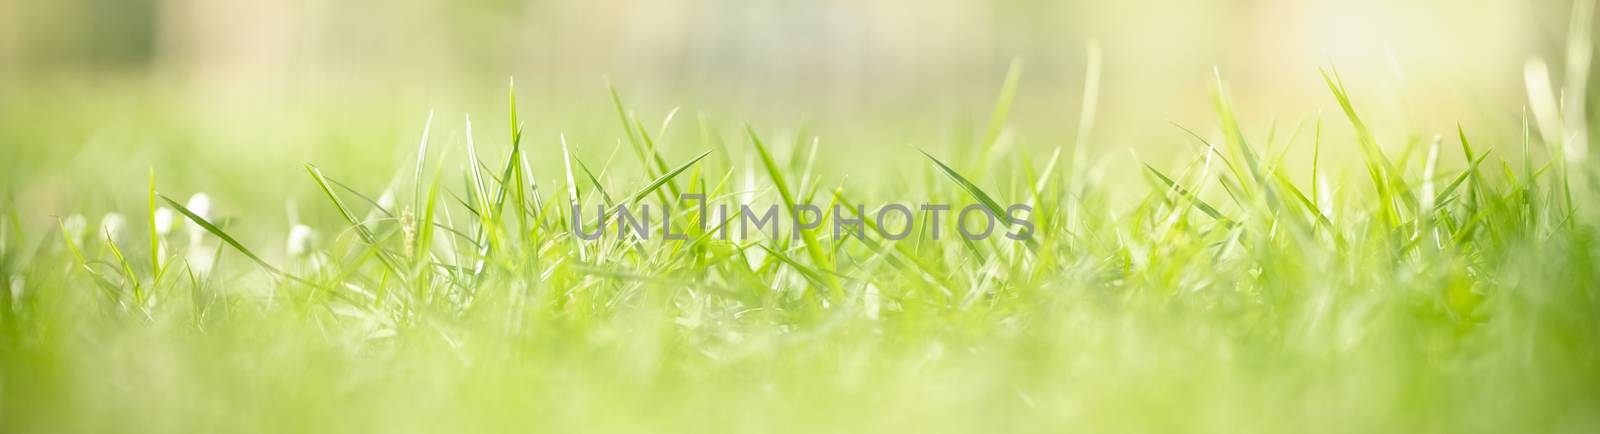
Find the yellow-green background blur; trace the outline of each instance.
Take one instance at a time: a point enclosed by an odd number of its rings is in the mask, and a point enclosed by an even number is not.
[[[1020,148],[1071,145],[1079,118],[1088,45],[1100,46],[1104,60],[1097,125],[1089,144],[1097,154],[1165,160],[1188,139],[1173,123],[1204,131],[1212,125],[1213,68],[1224,76],[1253,135],[1336,111],[1317,70],[1335,65],[1390,147],[1452,130],[1458,122],[1480,130],[1514,131],[1523,102],[1523,64],[1533,56],[1548,59],[1559,76],[1570,3],[1556,0],[1166,0],[1082,1],[854,0],[850,1],[612,0],[584,1],[0,0],[0,153],[0,178],[11,194],[44,216],[137,195],[136,185],[150,166],[165,168],[169,187],[278,198],[296,191],[261,179],[300,179],[299,162],[314,161],[370,187],[385,181],[409,158],[428,112],[436,112],[436,133],[459,140],[469,114],[492,152],[505,143],[504,96],[508,78],[515,77],[532,147],[549,150],[564,132],[588,159],[604,161],[620,138],[604,89],[609,76],[648,123],[681,106],[687,135],[698,116],[726,126],[749,121],[764,129],[792,131],[804,122],[823,138],[823,150],[857,152],[859,159],[824,159],[835,166],[900,159],[912,147],[937,149],[963,131],[980,130],[1011,59],[1023,59],[1022,84],[1012,117]],[[693,155],[690,139],[666,145],[669,156]],[[542,177],[558,173],[553,159],[534,159]],[[1340,122],[1326,134],[1347,134]],[[1355,149],[1334,148],[1334,159]]]

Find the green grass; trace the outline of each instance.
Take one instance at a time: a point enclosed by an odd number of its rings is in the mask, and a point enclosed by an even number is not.
[[[627,143],[637,161],[581,160],[563,138],[526,135],[511,94],[507,142],[479,148],[466,121],[464,138],[446,139],[431,114],[414,155],[373,192],[346,186],[341,173],[306,164],[308,195],[292,202],[318,233],[308,252],[290,254],[276,228],[281,198],[233,198],[242,208],[191,209],[181,198],[207,187],[167,179],[214,170],[204,165],[165,164],[150,171],[147,196],[116,211],[138,218],[118,233],[98,232],[79,218],[47,226],[23,222],[25,203],[13,200],[0,236],[0,271],[9,288],[0,305],[0,432],[470,432],[474,431],[807,432],[1593,432],[1600,424],[1600,220],[1591,204],[1600,197],[1600,166],[1559,139],[1589,123],[1544,122],[1562,130],[1476,136],[1470,125],[1432,142],[1384,144],[1366,124],[1356,95],[1331,70],[1323,76],[1343,119],[1324,119],[1282,135],[1241,124],[1219,79],[1215,134],[1190,133],[1200,147],[1191,155],[1110,169],[1078,140],[1064,163],[1061,150],[1002,146],[1021,68],[1014,63],[982,136],[875,164],[865,176],[909,181],[868,188],[815,162],[853,158],[846,147],[819,153],[809,133],[779,135],[701,120],[695,142],[670,133],[675,115],[664,115],[656,131],[611,88],[618,148]],[[673,224],[687,241],[641,240],[612,231],[592,242],[572,236],[571,207],[669,201],[681,193],[703,193],[715,204],[761,203],[843,205],[913,202],[975,203],[1003,214],[1002,203],[1030,203],[1037,231],[1032,241],[964,241],[950,232],[932,242],[926,220],[905,240],[832,238],[827,226],[774,240],[712,237],[725,221],[700,222],[690,206],[675,207]],[[1360,177],[1325,168],[1324,153],[1359,152]],[[160,207],[176,210],[180,229],[158,234]],[[1143,186],[1113,182],[1106,170],[1139,173]],[[1290,148],[1314,152],[1310,165],[1285,163]],[[1339,121],[1354,133],[1346,143],[1323,137]],[[562,171],[538,172],[529,161],[555,162]],[[1094,118],[1091,100],[1079,115],[1085,131]]]

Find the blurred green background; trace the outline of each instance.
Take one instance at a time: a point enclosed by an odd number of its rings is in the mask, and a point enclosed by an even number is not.
[[[0,221],[0,266],[12,298],[26,293],[44,312],[0,332],[0,348],[0,398],[1,431],[309,431],[481,431],[506,425],[525,429],[805,431],[998,431],[1079,425],[1092,432],[1399,432],[1594,431],[1597,376],[1592,213],[1559,222],[1555,182],[1496,182],[1549,160],[1540,141],[1523,148],[1524,64],[1545,58],[1562,89],[1569,0],[560,0],[0,0],[0,216],[19,216],[22,242]],[[1053,152],[1084,141],[1094,176],[1062,176],[1102,185],[1057,190],[1070,220],[1032,256],[1020,248],[928,243],[911,249],[971,287],[952,294],[919,273],[876,267],[881,253],[843,271],[863,275],[885,318],[856,316],[852,300],[818,310],[781,300],[805,278],[769,260],[752,277],[729,278],[733,256],[683,262],[601,255],[592,269],[559,238],[531,249],[534,264],[559,256],[540,279],[428,277],[484,294],[472,310],[406,326],[379,317],[410,309],[376,302],[370,313],[290,291],[231,252],[215,283],[152,278],[162,304],[151,320],[82,308],[98,295],[65,250],[55,219],[82,212],[90,225],[114,211],[143,226],[151,169],[162,193],[181,200],[205,191],[215,220],[272,264],[314,269],[284,243],[293,221],[316,227],[343,273],[331,280],[382,291],[410,286],[354,254],[359,239],[306,175],[303,161],[372,198],[389,188],[409,197],[413,159],[431,111],[430,163],[443,161],[441,205],[451,228],[473,228],[462,206],[466,136],[491,168],[508,155],[507,86],[514,76],[529,163],[545,199],[563,195],[562,135],[615,193],[638,191],[649,179],[626,145],[606,92],[607,76],[651,130],[677,107],[676,124],[656,141],[673,166],[722,141],[729,149],[695,166],[754,190],[770,185],[740,130],[748,120],[783,158],[818,136],[817,168],[793,171],[807,185],[842,186],[859,201],[905,202],[961,194],[915,150],[924,148],[1011,204]],[[1252,146],[1286,160],[1273,168],[1339,214],[1329,225],[1235,199],[1204,175],[1192,179],[1240,223],[1168,209],[1140,161],[1177,175],[1206,151],[1180,126],[1220,139],[1212,102],[1217,72],[1226,80]],[[1459,192],[1448,206],[1414,205],[1418,219],[1378,219],[1394,204],[1374,189],[1348,123],[1317,71],[1335,65],[1381,145],[1411,180],[1433,136],[1444,135],[1438,176],[1464,168],[1453,136],[1459,123],[1489,161]],[[1022,59],[1021,84],[994,162],[972,156],[1012,59]],[[1091,46],[1104,55],[1093,132],[1080,123]],[[641,247],[641,256],[678,258],[677,244]],[[1311,170],[1312,129],[1324,133],[1318,170]],[[215,290],[223,313],[207,317],[204,292]],[[847,245],[832,262],[855,261]],[[496,249],[491,264],[518,251]]]
[[[613,0],[597,1],[433,0],[407,1],[221,0],[5,0],[0,7],[0,60],[10,86],[39,87],[41,79],[74,82],[109,79],[247,86],[258,91],[343,88],[353,84],[386,90],[402,86],[413,93],[452,92],[464,83],[499,83],[512,74],[545,91],[591,86],[601,73],[649,89],[760,102],[779,97],[843,104],[908,96],[985,91],[1012,56],[1027,59],[1033,84],[1050,88],[1079,82],[1085,41],[1098,40],[1107,53],[1112,93],[1177,103],[1205,82],[1214,63],[1233,79],[1262,92],[1289,93],[1306,88],[1306,73],[1331,62],[1353,74],[1379,74],[1398,67],[1420,92],[1431,93],[1458,86],[1489,89],[1514,83],[1523,57],[1558,46],[1569,9],[1566,1],[1484,0],[1194,0],[1073,1],[873,0],[855,1]]]
[[[1254,135],[1290,127],[1320,113],[1337,113],[1317,70],[1334,64],[1392,147],[1465,124],[1474,130],[1516,131],[1523,100],[1522,64],[1535,55],[1559,65],[1570,3],[1557,0],[1156,0],[1100,1],[843,0],[827,1],[643,0],[555,1],[195,0],[0,0],[0,153],[0,184],[37,217],[133,205],[148,167],[159,167],[165,189],[221,191],[220,201],[272,202],[306,192],[299,163],[313,161],[364,189],[377,190],[408,162],[429,111],[436,113],[434,134],[446,146],[458,146],[470,115],[486,157],[502,152],[506,139],[504,93],[514,76],[534,153],[555,151],[558,134],[566,134],[590,161],[606,161],[620,137],[604,88],[608,76],[647,122],[658,122],[671,108],[683,109],[664,151],[680,158],[699,150],[697,118],[730,132],[745,120],[781,136],[808,125],[826,151],[849,150],[861,158],[825,158],[824,167],[839,173],[887,165],[913,147],[936,149],[981,130],[1010,59],[1023,59],[1022,85],[1012,115],[1016,148],[1037,150],[1073,144],[1084,86],[1087,46],[1097,45],[1105,56],[1096,127],[1089,144],[1100,155],[1168,159],[1188,139],[1172,122],[1203,131],[1212,125],[1213,70],[1221,71]],[[540,177],[555,179],[559,167],[552,158],[534,158]],[[1355,150],[1334,147],[1334,159]]]
[[[870,0],[861,1],[609,0],[601,1],[431,0],[407,1],[225,0],[4,0],[0,5],[0,63],[8,86],[35,89],[99,79],[243,87],[262,92],[326,91],[357,86],[381,92],[435,97],[477,84],[502,84],[506,76],[516,75],[532,90],[557,91],[593,87],[600,75],[672,97],[713,97],[756,105],[777,99],[812,104],[860,105],[896,98],[958,98],[989,90],[1012,56],[1027,59],[1031,85],[1045,89],[1074,88],[1081,79],[1085,41],[1096,40],[1104,47],[1112,79],[1105,84],[1124,108],[1181,110],[1204,85],[1214,64],[1258,98],[1288,97],[1316,88],[1311,71],[1332,62],[1352,76],[1383,75],[1400,68],[1415,91],[1430,96],[1463,87],[1486,90],[1490,97],[1507,96],[1526,56],[1558,47],[1570,8],[1565,1],[1485,0],[1190,0],[1076,1]]]

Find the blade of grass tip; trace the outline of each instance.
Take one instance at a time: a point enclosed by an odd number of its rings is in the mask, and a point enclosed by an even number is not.
[[[413,253],[413,266],[428,263],[434,234],[434,219],[440,182],[439,168],[442,164],[435,168],[435,175],[429,185],[425,198],[425,204],[419,223],[419,236],[415,245],[416,249]]]
[[[649,170],[648,173],[664,173],[669,170],[664,158],[657,151],[654,139],[650,136],[642,122],[636,117],[634,117],[635,127],[644,145],[644,154],[649,158],[640,163],[646,166],[654,165],[653,170]],[[679,194],[675,183],[670,181],[666,184],[667,192],[657,192],[658,199],[665,203],[669,202],[668,193],[674,198]]]
[[[928,262],[926,258],[917,254],[910,243],[896,241],[892,243],[892,247],[904,257],[915,265],[930,279],[944,289],[944,293],[948,296],[950,291],[960,287],[950,280],[949,276],[942,272],[933,264]],[[857,208],[844,194],[842,188],[834,190],[834,200],[852,214],[856,214]],[[882,232],[875,220],[862,215],[855,216],[861,218],[866,228],[876,232]],[[864,236],[845,236],[844,239],[856,239],[876,249],[880,244]]]
[[[1217,210],[1206,202],[1195,196],[1187,189],[1178,184],[1172,179],[1160,171],[1149,164],[1141,162],[1148,172],[1155,176],[1168,187],[1189,201],[1193,206],[1212,218],[1230,226],[1235,222],[1223,215]]]
[[[1475,214],[1478,207],[1478,196],[1481,192],[1480,181],[1480,176],[1476,166],[1473,164],[1465,174],[1467,175],[1467,183],[1469,190],[1467,193],[1468,214]],[[1458,136],[1464,156],[1469,162],[1476,160],[1473,150],[1462,126],[1458,124]]]
[[[772,180],[778,190],[786,208],[786,212],[793,220],[798,217],[795,211],[795,197],[787,184],[786,180],[770,152],[751,126],[746,125],[746,131],[749,136]],[[838,282],[831,274],[834,270],[833,264],[826,257],[821,246],[814,233],[808,230],[800,230],[802,239],[806,245],[807,252],[814,264],[822,269],[826,288],[835,293],[840,289]]]
[[[356,197],[367,204],[373,209],[387,218],[394,218],[395,214],[391,210],[386,208],[377,200],[331,177],[326,177],[327,181],[334,186]],[[369,212],[368,217],[373,216]]]
[[[725,142],[717,131],[710,125],[710,121],[704,113],[698,113],[697,118],[702,146],[713,149],[721,159],[724,166],[728,166],[732,164],[732,156],[728,150]]]
[[[804,149],[807,137],[810,137],[810,126],[807,120],[802,118],[799,123],[789,148],[787,159],[781,167],[792,173],[801,167],[801,156]]]
[[[1324,80],[1330,88],[1347,117],[1355,128],[1362,151],[1365,157],[1365,164],[1368,173],[1380,198],[1382,211],[1380,214],[1389,227],[1396,227],[1401,223],[1395,208],[1392,186],[1388,179],[1388,160],[1376,148],[1375,142],[1371,139],[1364,123],[1355,113],[1342,86],[1325,72],[1323,72]]]
[[[1202,144],[1205,148],[1205,152],[1215,155],[1223,164],[1234,179],[1241,179],[1245,177],[1245,173],[1240,170],[1224,152],[1193,130],[1175,122],[1168,123],[1178,128]]]
[[[572,167],[572,159],[569,146],[564,134],[560,134],[559,139],[562,149],[563,162],[568,190],[568,201],[569,207],[575,206],[581,203],[581,196],[574,177]]]
[[[1309,198],[1297,187],[1293,183],[1283,171],[1277,171],[1272,173],[1275,180],[1286,190],[1290,193],[1292,198],[1304,207],[1307,212],[1311,214],[1322,227],[1332,227],[1332,222],[1322,211],[1311,198]]]
[[[1545,143],[1559,146],[1563,139],[1561,129],[1560,110],[1550,78],[1548,66],[1542,58],[1535,56],[1527,60],[1524,65],[1524,84],[1528,99],[1528,107],[1533,113],[1541,135]]]
[[[1400,177],[1399,172],[1378,146],[1375,136],[1355,111],[1347,90],[1338,75],[1337,70],[1327,71],[1320,71],[1327,85],[1354,128],[1366,161],[1369,173],[1373,180],[1384,205],[1382,214],[1391,227],[1398,227],[1400,220],[1396,206],[1403,205],[1414,208],[1418,206],[1418,201]]]
[[[675,119],[677,113],[680,111],[681,107],[674,107],[666,114],[657,130],[656,137],[665,137],[669,128]]]
[[[1044,191],[1047,186],[1060,159],[1062,148],[1057,145],[1054,149],[1044,169],[1038,176],[1032,186],[1034,196],[1032,201],[1036,203],[1040,201]]]
[[[118,263],[127,280],[132,283],[135,305],[140,306],[144,306],[145,294],[144,288],[133,268],[119,248],[116,244],[110,232],[108,231],[102,234],[104,241]]]
[[[1530,226],[1535,225],[1536,213],[1534,202],[1535,196],[1538,189],[1538,180],[1533,165],[1531,143],[1531,131],[1528,121],[1526,110],[1524,110],[1522,122],[1523,137],[1522,144],[1522,161],[1523,171],[1527,184],[1523,191],[1523,203],[1525,207],[1524,211]]]
[[[314,181],[323,192],[335,206],[337,210],[354,229],[366,244],[372,248],[377,250],[377,254],[381,261],[390,271],[399,276],[403,275],[397,261],[389,255],[387,251],[382,248],[377,237],[355,215],[342,200],[333,189],[333,185],[320,171],[314,164],[306,163],[305,168]]]
[[[1426,218],[1429,214],[1426,210],[1431,210],[1436,203],[1436,192],[1435,179],[1439,155],[1440,138],[1436,135],[1429,145],[1428,153],[1424,162],[1422,184],[1422,208],[1424,211],[1417,217]]]
[[[964,191],[977,200],[983,206],[988,209],[1003,221],[1010,223],[1009,219],[996,201],[989,195],[966,178],[940,160],[925,151],[918,150],[933,162],[942,174],[953,181]]]
[[[514,77],[509,77],[508,81],[509,121],[510,137],[514,145],[520,140],[521,132],[521,126],[518,120],[518,113],[516,101],[516,97]]]
[[[355,215],[337,195],[333,188],[338,187],[348,190],[354,191],[324,176],[316,166],[306,162],[305,168],[318,186],[335,205],[341,216],[357,229],[358,234],[368,243],[376,243],[376,237]],[[375,207],[377,202],[372,202]]]
[[[1092,40],[1087,43],[1087,54],[1086,75],[1084,83],[1083,96],[1078,125],[1078,130],[1074,143],[1073,157],[1072,163],[1073,177],[1079,176],[1084,169],[1086,163],[1088,142],[1093,129],[1098,107],[1098,96],[1100,87],[1102,64],[1102,55],[1100,47],[1097,41]]]
[[[1294,125],[1282,142],[1283,144],[1282,148],[1276,152],[1276,156],[1267,161],[1266,176],[1272,177],[1275,172],[1279,172],[1284,167],[1284,163],[1295,142],[1300,135],[1305,123],[1305,119],[1301,117]],[[1273,141],[1270,138],[1268,142],[1268,149],[1272,148]]]
[[[1509,194],[1501,197],[1504,200],[1515,200],[1519,190],[1524,186],[1523,182],[1518,177],[1516,173],[1505,159],[1500,159],[1501,169],[1510,190]]]
[[[802,191],[810,190],[814,192],[817,187],[818,183],[813,182],[812,176],[815,166],[815,162],[820,142],[820,137],[813,137],[810,143],[809,150],[806,155],[801,171],[802,177],[797,187]],[[805,148],[799,147],[795,147],[796,155],[798,155],[799,150]]]
[[[1276,142],[1279,126],[1277,112],[1269,113],[1266,123],[1268,127],[1261,154],[1271,160],[1272,151],[1273,147]],[[1270,166],[1267,170],[1270,171]]]
[[[598,178],[584,162],[579,158],[574,157],[573,161],[579,164],[579,168],[584,174],[586,178],[601,196],[604,204],[608,207],[613,206],[615,202]]]
[[[606,82],[613,105],[623,129],[628,142],[646,171],[647,176],[656,176],[657,168],[653,165],[646,149],[638,135],[643,131],[635,132],[635,122],[630,121],[630,116],[620,96],[619,91],[607,77]]]
[[[664,137],[674,118],[678,110],[676,107],[668,112],[658,130],[658,133],[654,135],[649,134],[642,121],[637,116],[634,118],[635,128],[639,133],[640,137],[649,153],[656,165],[657,170],[664,172],[667,168],[666,160],[660,153],[654,137]]]
[[[479,211],[470,202],[451,191],[447,190],[445,192],[458,205],[470,214],[473,218],[477,218],[479,215]],[[470,193],[471,187],[470,181],[466,179],[467,176],[463,175],[463,184]]]
[[[977,164],[974,169],[977,176],[981,176],[988,166],[992,151],[1000,139],[1006,125],[1020,79],[1023,62],[1021,58],[1013,58],[1009,64],[1006,76],[992,112],[978,156]]]
[[[1258,159],[1254,151],[1247,142],[1240,126],[1234,113],[1233,106],[1225,84],[1221,77],[1220,68],[1213,67],[1216,90],[1214,96],[1214,103],[1220,117],[1226,140],[1224,145],[1231,145],[1230,147],[1239,158],[1243,160],[1254,184],[1258,186],[1264,182]],[[1246,189],[1253,184],[1245,184]]]
[[[819,285],[826,286],[833,286],[838,284],[836,277],[803,264],[778,251],[767,246],[758,244],[757,246],[768,253],[770,258],[774,258],[780,262],[789,266],[800,272],[803,276]]]
[[[482,165],[475,148],[470,117],[466,121],[466,145],[468,153],[468,177],[479,221],[478,234],[482,239],[482,247],[479,253],[485,256],[496,244],[496,218],[484,179]]]
[[[628,140],[636,146],[637,148],[638,144],[634,135],[632,125],[629,121],[627,111],[623,103],[618,90],[609,77],[604,77],[605,82],[614,108],[617,114]]]
[[[1546,146],[1560,148],[1552,153],[1552,158],[1562,160],[1563,168],[1559,172],[1563,195],[1569,211],[1573,210],[1568,173],[1578,172],[1583,161],[1576,160],[1572,148],[1566,145],[1555,92],[1551,84],[1548,66],[1542,58],[1536,56],[1527,60],[1524,67],[1524,78],[1528,101],[1525,111],[1531,110],[1539,132]]]
[[[540,239],[542,232],[547,229],[547,225],[543,223],[546,209],[548,203],[544,200],[538,179],[534,176],[533,167],[528,161],[527,153],[524,153],[520,165],[528,182],[530,200],[525,211],[530,219],[536,242]]]
[[[1594,0],[1578,0],[1573,3],[1567,43],[1565,83],[1562,90],[1562,106],[1565,116],[1565,125],[1563,147],[1570,164],[1587,164],[1589,151],[1587,142],[1589,131],[1589,120],[1586,110],[1587,100],[1590,96],[1587,91],[1590,75],[1591,59],[1593,55],[1592,30],[1594,7]]]
[[[4,213],[4,228],[9,229],[11,244],[9,246],[17,248],[19,250],[23,249],[24,243],[21,238],[24,233],[18,212],[13,208],[10,212]],[[39,249],[35,253],[35,257],[47,247],[47,243],[38,243],[36,248]]]
[[[1396,169],[1393,173],[1397,176],[1403,177],[1409,167],[1413,156],[1417,154],[1417,150],[1420,146],[1420,140],[1414,135],[1410,135],[1403,141],[1404,145],[1400,149],[1397,155],[1392,160]]]
[[[437,220],[436,212],[438,208],[436,203],[440,194],[440,188],[443,183],[443,169],[447,163],[450,148],[446,147],[442,150],[433,167],[431,180],[426,195],[424,199],[427,203],[419,217],[420,223],[418,231],[423,238],[418,239],[415,262],[420,263],[429,262],[432,255],[433,234],[436,227],[441,225]],[[458,233],[452,228],[445,228],[454,233]]]
[[[424,129],[420,138],[416,156],[413,184],[413,204],[419,204],[423,201],[421,197],[423,193],[422,184],[424,181],[422,176],[424,164],[427,159],[427,151],[431,128],[431,124],[434,114],[433,110],[430,110],[424,125]]]
[[[476,150],[472,132],[472,125],[469,116],[466,120],[466,144],[468,155],[469,179],[480,218],[484,220],[485,224],[492,221],[491,212],[491,205],[483,173],[483,166]]]
[[[117,292],[119,287],[104,277],[102,273],[92,267],[77,245],[77,241],[73,239],[72,232],[67,228],[62,220],[57,219],[58,228],[69,251],[78,264],[96,283],[104,292],[109,301],[115,302]]]
[[[1042,207],[1054,209],[1056,203],[1046,203],[1046,189],[1060,159],[1062,147],[1055,147],[1043,172],[1033,179],[1032,183],[1028,185],[1031,194],[1026,204],[1035,209]],[[1047,229],[1053,226],[1050,219],[1047,217],[1039,222],[1040,229]],[[1073,181],[1069,178],[1065,183],[1070,186]],[[1031,169],[1031,165],[1024,163],[1025,167]]]
[[[521,139],[522,135],[522,129],[518,119],[514,79],[509,86],[508,97],[509,103],[510,135],[512,150],[501,176],[502,184],[497,193],[495,215],[503,215],[504,206],[508,192],[515,195],[515,204],[518,208],[519,229],[525,236],[528,232],[526,216],[522,211],[526,208],[526,180],[522,171],[517,169],[522,159]],[[513,183],[513,188],[507,188],[504,183]]]
[[[1322,120],[1319,114],[1316,123],[1313,144],[1313,158],[1311,170],[1311,198],[1319,215],[1321,214],[1320,190],[1319,179],[1320,154],[1322,126]]]
[[[566,181],[568,186],[568,207],[573,213],[573,218],[569,219],[570,233],[581,233],[581,222],[577,222],[577,209],[582,203],[580,193],[574,178],[572,168],[572,159],[567,141],[563,133],[558,137],[562,148],[563,163],[565,170]],[[587,249],[583,242],[577,242],[580,260],[587,261]],[[603,216],[599,224],[604,225]]]
[[[318,286],[313,282],[283,271],[265,261],[229,234],[204,218],[196,214],[172,198],[158,194],[158,196],[185,217],[209,233],[215,236],[262,268],[278,276],[309,286]]]
[[[1010,228],[1016,224],[999,204],[988,194],[972,182],[949,166],[926,152],[919,149],[922,154],[931,160],[944,175],[953,181],[967,193],[979,201],[981,205],[988,209],[1000,222],[1004,223],[1006,228]],[[1037,240],[1033,237],[1029,237],[1022,240],[1031,250],[1037,248]]]
[[[696,157],[664,174],[657,178],[623,202],[621,206],[628,206],[636,203],[644,197],[652,193],[657,189],[710,154],[710,151],[706,151]]]
[[[504,219],[507,200],[508,195],[515,198],[510,201],[515,208],[515,212],[517,223],[518,238],[525,240],[531,233],[525,212],[527,208],[527,180],[523,171],[518,169],[520,164],[523,160],[523,154],[520,144],[520,128],[514,126],[512,149],[511,153],[502,172],[501,183],[496,193],[493,215],[500,219]],[[516,105],[513,96],[512,107]]]
[[[447,245],[452,263],[455,267],[453,270],[460,272],[465,262],[459,244],[459,239],[467,239],[464,237],[448,237],[449,242]],[[448,206],[440,208],[443,212],[445,218],[444,227],[451,228],[455,228],[453,214]],[[460,273],[456,278],[460,280],[465,280],[468,274],[464,273]],[[471,243],[472,239],[467,241]]]

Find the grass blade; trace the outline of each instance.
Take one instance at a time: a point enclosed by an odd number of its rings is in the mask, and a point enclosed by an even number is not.
[[[238,241],[232,236],[211,222],[201,217],[171,198],[163,195],[157,195],[192,222],[198,225],[207,232],[218,238],[241,254],[264,269],[276,275],[310,286],[316,286],[313,282],[285,272],[268,263]]]

